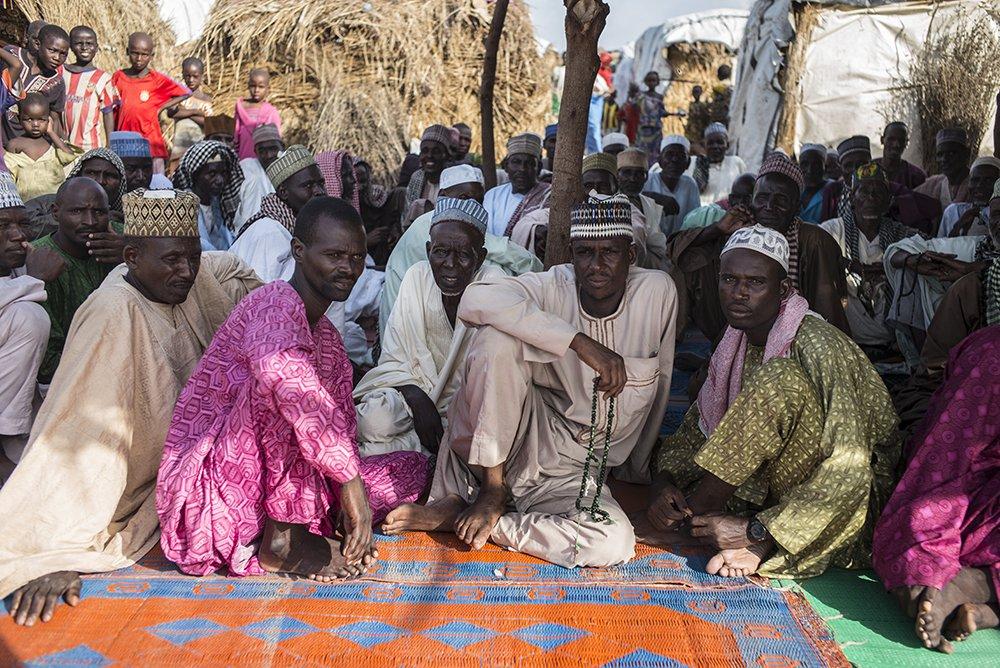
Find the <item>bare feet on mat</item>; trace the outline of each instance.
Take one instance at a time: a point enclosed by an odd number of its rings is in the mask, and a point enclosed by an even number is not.
[[[918,613],[918,608],[919,602],[927,586],[919,585],[913,585],[911,586],[902,586],[895,588],[891,591],[905,615],[911,619],[915,619]]]
[[[358,577],[364,573],[368,564],[349,565],[346,558],[341,554],[341,543],[337,540],[329,539],[310,533],[304,526],[277,522],[268,518],[258,555],[258,560],[262,568],[270,572],[279,573],[289,573],[306,577],[321,582],[331,582],[338,579],[350,579]]]
[[[494,527],[505,509],[507,496],[505,488],[489,489],[480,489],[479,495],[473,504],[459,514],[454,524],[454,530],[459,539],[466,543],[474,549],[480,549],[486,544]]]
[[[944,633],[945,637],[954,641],[962,641],[966,639],[976,631],[981,629],[996,628],[1000,625],[1000,618],[996,604],[967,603],[960,606],[946,625]]]
[[[994,596],[990,576],[981,568],[962,568],[956,576],[940,590],[932,587],[927,587],[919,602],[919,610],[915,625],[916,634],[926,648],[951,653],[953,649],[950,640],[942,635],[952,616],[965,604],[984,604],[990,602]],[[969,622],[967,618],[958,622]]]
[[[452,531],[459,514],[469,506],[459,497],[455,495],[450,495],[438,501],[429,505],[411,504],[405,504],[391,511],[386,517],[381,527],[384,534],[395,535],[407,531]]]
[[[50,621],[61,597],[69,606],[75,606],[79,603],[82,584],[77,572],[60,571],[42,576],[27,583],[13,593],[10,613],[17,625],[32,626],[40,619],[44,622]]]
[[[722,550],[711,558],[706,567],[706,571],[710,574],[731,578],[746,577],[756,573],[764,559],[764,555],[772,549],[768,544],[751,545],[747,548],[727,549]]]

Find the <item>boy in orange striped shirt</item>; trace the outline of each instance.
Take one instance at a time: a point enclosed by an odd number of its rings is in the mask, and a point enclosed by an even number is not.
[[[114,129],[114,106],[117,100],[117,93],[112,83],[112,74],[91,65],[98,49],[98,41],[96,33],[91,27],[81,25],[73,28],[70,33],[70,48],[76,56],[76,63],[64,65],[63,75],[66,88],[65,120],[68,133],[67,142],[86,151],[107,145],[107,138]]]

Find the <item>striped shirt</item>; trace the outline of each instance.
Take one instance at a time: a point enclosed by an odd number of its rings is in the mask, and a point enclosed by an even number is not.
[[[111,74],[100,69],[95,68],[79,72],[72,72],[65,68],[63,73],[66,89],[65,116],[69,144],[88,150],[106,145],[106,139],[102,130],[102,113],[111,112],[118,96],[111,80]]]

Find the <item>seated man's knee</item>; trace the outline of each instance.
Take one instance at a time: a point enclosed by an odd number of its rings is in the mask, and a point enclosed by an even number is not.
[[[493,327],[485,326],[477,330],[470,343],[467,356],[470,361],[474,359],[478,360],[505,359],[519,356],[520,349],[523,344],[516,338]]]
[[[412,429],[412,421],[401,393],[393,388],[377,389],[369,393],[356,405],[357,421],[357,431],[359,440],[380,442],[389,440]]]
[[[619,518],[613,513],[610,521],[601,522],[592,520],[586,514],[587,524],[581,529],[580,548],[577,566],[607,567],[625,563],[634,557],[636,540],[633,527],[623,513]]]

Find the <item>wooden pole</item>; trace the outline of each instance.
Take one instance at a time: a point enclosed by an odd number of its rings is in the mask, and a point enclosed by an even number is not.
[[[581,173],[592,91],[599,66],[598,41],[606,23],[610,8],[603,0],[563,0],[567,11],[565,22],[567,42],[564,86],[559,114],[556,153],[553,169],[553,190],[550,200],[550,213],[545,262],[546,267],[570,262],[569,229],[571,207],[583,199]]]
[[[480,93],[480,106],[482,126],[482,164],[485,186],[487,190],[496,186],[497,182],[493,106],[499,45],[510,0],[496,0],[489,32],[486,38],[485,47],[484,65]]]

